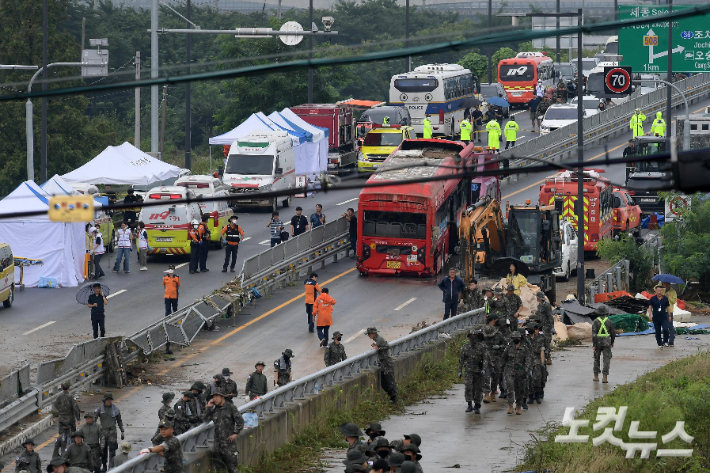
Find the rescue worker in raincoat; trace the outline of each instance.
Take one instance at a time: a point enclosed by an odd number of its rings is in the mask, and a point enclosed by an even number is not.
[[[511,116],[509,121],[507,123],[504,128],[505,137],[506,141],[506,151],[509,147],[514,147],[517,139],[517,134],[519,130],[519,126],[515,120],[515,116]]]
[[[471,138],[472,126],[467,117],[460,123],[460,137],[461,141],[467,144],[470,142]]]
[[[495,152],[499,152],[500,146],[501,129],[499,124],[494,117],[488,122],[486,126],[486,130],[488,134],[488,147],[490,151]]]
[[[426,117],[423,122],[423,138],[426,139],[430,139],[434,136],[433,135],[432,127],[430,119],[431,115],[426,115]]]
[[[665,120],[662,117],[662,112],[656,112],[656,119],[653,121],[651,129],[651,134],[655,136],[663,137],[665,136],[666,126]]]
[[[643,123],[646,119],[646,117],[638,107],[635,112],[630,121],[630,127],[633,134],[633,138],[644,135]]]

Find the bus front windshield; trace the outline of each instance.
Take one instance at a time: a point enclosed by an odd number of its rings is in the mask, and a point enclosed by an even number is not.
[[[533,65],[501,65],[500,68],[499,80],[502,82],[510,81],[523,82],[530,82],[535,80],[535,70]]]
[[[365,138],[363,142],[363,146],[382,146],[386,147],[397,146],[401,143],[403,138],[401,133],[397,132],[398,133],[368,133]]]
[[[422,213],[375,211],[364,210],[363,227],[363,236],[387,238],[403,238],[418,239],[422,240],[426,239],[426,214]]]

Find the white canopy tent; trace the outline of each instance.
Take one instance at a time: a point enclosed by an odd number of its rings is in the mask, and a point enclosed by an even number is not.
[[[274,130],[255,114],[252,115],[235,128],[221,135],[209,139],[209,145],[232,145],[234,141],[244,137],[253,131],[272,131]]]
[[[62,176],[67,181],[91,184],[146,185],[174,177],[178,177],[180,173],[180,168],[161,161],[143,152],[126,141],[120,146],[109,146],[97,156],[86,164],[75,170]]]
[[[318,156],[319,166],[319,172],[327,172],[328,167],[328,139],[329,129],[318,127],[310,124],[305,121],[288,108],[286,108],[278,113],[289,125],[299,131],[302,131],[311,135],[311,138],[308,144],[308,154]]]
[[[50,195],[31,181],[25,181],[0,202],[0,214],[11,214],[17,212],[42,211],[41,215],[5,219],[0,226],[0,241],[11,244],[14,256],[42,260],[44,265],[35,265],[24,268],[24,284],[28,287],[36,287],[39,283],[40,277],[55,277],[61,286],[74,287],[83,281],[83,269],[86,243],[83,223],[53,222],[47,216]],[[15,271],[15,282],[19,284],[20,271]]]

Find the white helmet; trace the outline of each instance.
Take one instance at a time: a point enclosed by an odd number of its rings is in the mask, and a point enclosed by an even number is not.
[[[193,219],[191,223],[191,225],[196,226],[200,225],[199,224],[199,221],[195,219]]]

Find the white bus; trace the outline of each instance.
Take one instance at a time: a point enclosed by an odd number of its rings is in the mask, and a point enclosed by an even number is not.
[[[423,120],[427,114],[431,115],[432,130],[434,136],[454,136],[460,132],[460,123],[463,119],[464,111],[470,106],[469,102],[480,87],[477,77],[473,76],[471,71],[457,64],[430,64],[417,67],[412,72],[395,75],[391,78],[389,105],[406,107],[409,111],[414,129],[420,137],[423,132]]]

